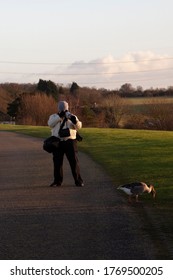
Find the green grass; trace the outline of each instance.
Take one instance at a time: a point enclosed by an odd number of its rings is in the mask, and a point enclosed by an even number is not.
[[[44,138],[49,136],[50,134],[50,128],[45,126],[38,126],[20,125],[14,125],[4,124],[0,124],[0,130],[2,130],[16,132],[28,135],[35,137],[39,137]]]
[[[173,167],[173,132],[150,131],[142,130],[100,129],[94,129],[83,129],[82,132],[84,140],[81,146],[82,150],[90,154],[92,158],[103,166],[113,179],[116,185],[122,184],[135,181],[142,181],[153,184],[158,190],[159,200],[171,203],[173,198],[172,165]]]

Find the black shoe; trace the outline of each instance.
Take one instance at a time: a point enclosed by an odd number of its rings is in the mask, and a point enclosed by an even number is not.
[[[58,183],[54,182],[50,184],[50,187],[57,187],[61,186],[61,183]]]
[[[75,186],[80,187],[84,187],[84,183],[82,182],[80,182],[75,184],[77,185]]]

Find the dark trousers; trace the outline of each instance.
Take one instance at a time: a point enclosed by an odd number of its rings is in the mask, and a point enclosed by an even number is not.
[[[59,146],[57,150],[54,152],[53,153],[54,173],[54,182],[58,184],[61,184],[63,181],[63,164],[64,154],[65,154],[69,162],[74,180],[76,185],[82,183],[83,181],[81,177],[80,172],[79,163],[77,155],[77,141],[75,140],[70,139],[66,141],[61,141]]]

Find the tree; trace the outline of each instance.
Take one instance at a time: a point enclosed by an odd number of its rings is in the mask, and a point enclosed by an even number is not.
[[[119,127],[122,117],[126,112],[127,108],[125,105],[125,100],[119,96],[117,95],[110,95],[109,98],[108,96],[104,102],[105,106],[105,121],[108,127],[112,128]]]
[[[125,97],[133,96],[132,93],[134,93],[135,90],[130,83],[126,83],[122,85],[119,91],[120,92],[120,96]]]
[[[75,93],[76,93],[79,88],[78,84],[75,82],[73,82],[70,88],[70,92],[74,94]]]
[[[14,118],[16,118],[18,114],[20,103],[21,105],[21,96],[20,96],[15,99],[15,100],[8,104],[7,110],[7,114]]]
[[[37,125],[47,125],[47,122],[49,117],[52,113],[57,111],[57,103],[53,97],[51,96],[47,96],[46,94],[36,92],[38,93],[36,93],[32,95],[28,94],[24,94],[21,99],[21,101],[18,112],[18,119],[22,124]]]
[[[45,92],[48,96],[51,95],[52,95],[57,102],[58,99],[58,89],[56,85],[51,81],[50,80],[48,81],[40,79],[37,85],[37,90],[43,92]]]

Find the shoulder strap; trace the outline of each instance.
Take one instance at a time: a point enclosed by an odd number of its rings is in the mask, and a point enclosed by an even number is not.
[[[64,125],[67,120],[66,117],[65,117],[61,125],[60,126],[59,133],[61,131]]]

